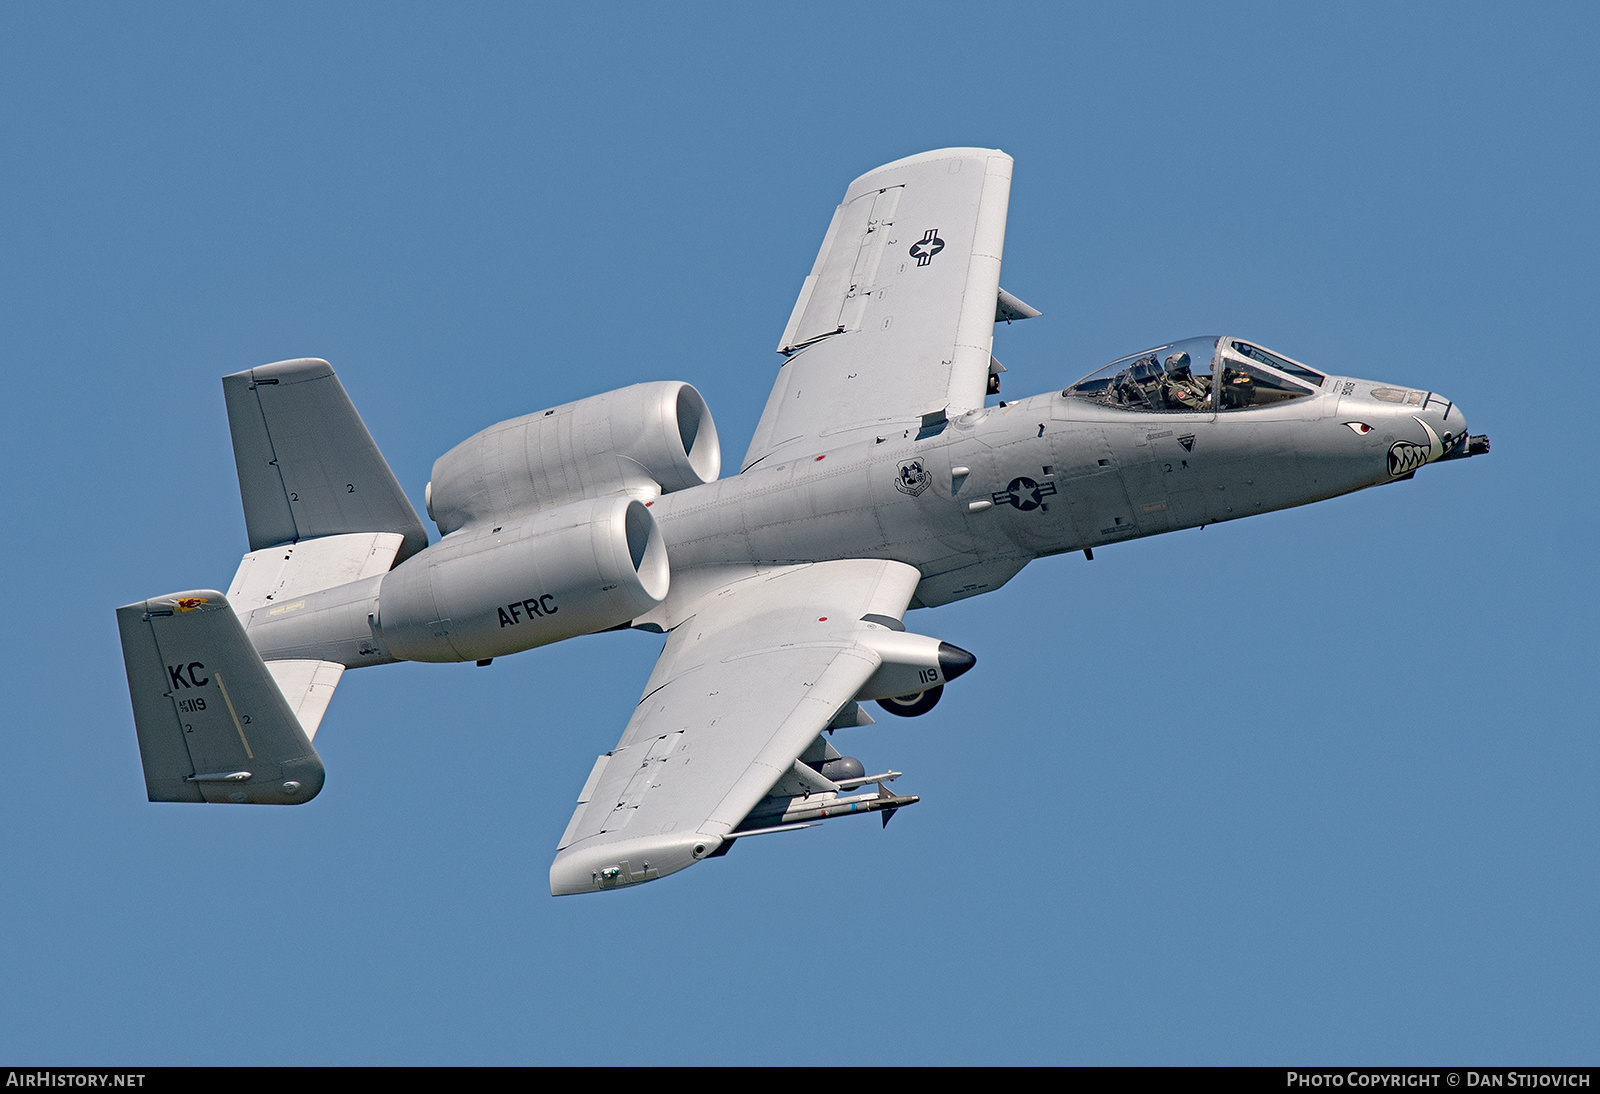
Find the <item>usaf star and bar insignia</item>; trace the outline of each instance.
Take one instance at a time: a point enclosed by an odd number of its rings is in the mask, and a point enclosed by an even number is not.
[[[1041,507],[1045,498],[1057,494],[1057,488],[1054,482],[1040,483],[1024,476],[1011,480],[1006,490],[993,493],[990,498],[995,505],[1009,504],[1023,511],[1030,511]]]
[[[918,267],[925,267],[931,262],[933,257],[945,248],[945,243],[938,235],[938,228],[929,228],[921,239],[913,243],[909,249],[909,254],[916,259]]]

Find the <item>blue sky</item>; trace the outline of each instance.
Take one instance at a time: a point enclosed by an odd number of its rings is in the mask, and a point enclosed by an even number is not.
[[[1100,5],[533,6],[75,4],[0,9],[0,310],[7,595],[17,610],[0,646],[11,713],[0,736],[0,1060],[33,1063],[1338,1063],[1594,1063],[1600,1038],[1600,888],[1593,430],[1598,18],[1592,5]],[[492,421],[645,379],[686,379],[708,398],[732,463],[743,451],[777,367],[774,346],[844,185],[884,161],[947,144],[1002,147],[1017,159],[1003,284],[1046,314],[996,333],[1009,395],[1052,389],[1144,345],[1226,329],[1322,368],[1446,392],[1495,443],[1492,456],[1312,507],[1036,563],[1000,592],[910,618],[981,659],[928,718],[861,729],[846,751],[901,770],[923,801],[889,826],[840,820],[621,894],[552,900],[546,868],[592,759],[616,741],[660,644],[648,634],[606,634],[496,661],[493,667],[401,665],[347,676],[318,734],[328,788],[304,809],[152,806],[145,799],[112,609],[169,590],[226,585],[245,544],[219,376],[289,356],[330,359],[417,507],[434,458]]]

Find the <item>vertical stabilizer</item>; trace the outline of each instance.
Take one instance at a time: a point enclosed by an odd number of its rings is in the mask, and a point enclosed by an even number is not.
[[[320,537],[361,532],[395,532],[404,537],[396,561],[401,561],[427,546],[425,529],[329,364],[320,359],[300,359],[274,363],[224,377],[224,390],[251,550]]]
[[[279,687],[244,632],[238,618],[220,591],[201,590],[171,594],[118,608],[117,613],[149,800],[298,805],[316,796],[324,782],[324,766]]]

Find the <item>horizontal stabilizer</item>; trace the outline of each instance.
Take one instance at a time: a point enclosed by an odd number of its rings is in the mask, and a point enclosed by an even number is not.
[[[149,800],[298,805],[316,796],[324,782],[324,766],[280,688],[247,637],[238,618],[221,592],[202,590],[168,595],[118,608],[117,615]]]
[[[242,617],[270,603],[286,604],[295,598],[389,572],[403,541],[397,533],[352,533],[318,538],[257,550],[244,556],[228,591],[228,601]]]
[[[222,378],[251,551],[312,538],[359,532],[393,532],[404,537],[398,561],[427,547],[427,533],[328,362],[316,358],[277,362]]]
[[[316,660],[279,660],[266,663],[266,667],[303,730],[308,741],[313,739],[345,669],[341,663]]]

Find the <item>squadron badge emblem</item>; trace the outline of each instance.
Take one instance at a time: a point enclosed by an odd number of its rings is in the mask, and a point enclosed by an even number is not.
[[[932,477],[925,467],[922,458],[901,462],[895,484],[896,488],[904,493],[915,497],[924,492],[931,483]]]

